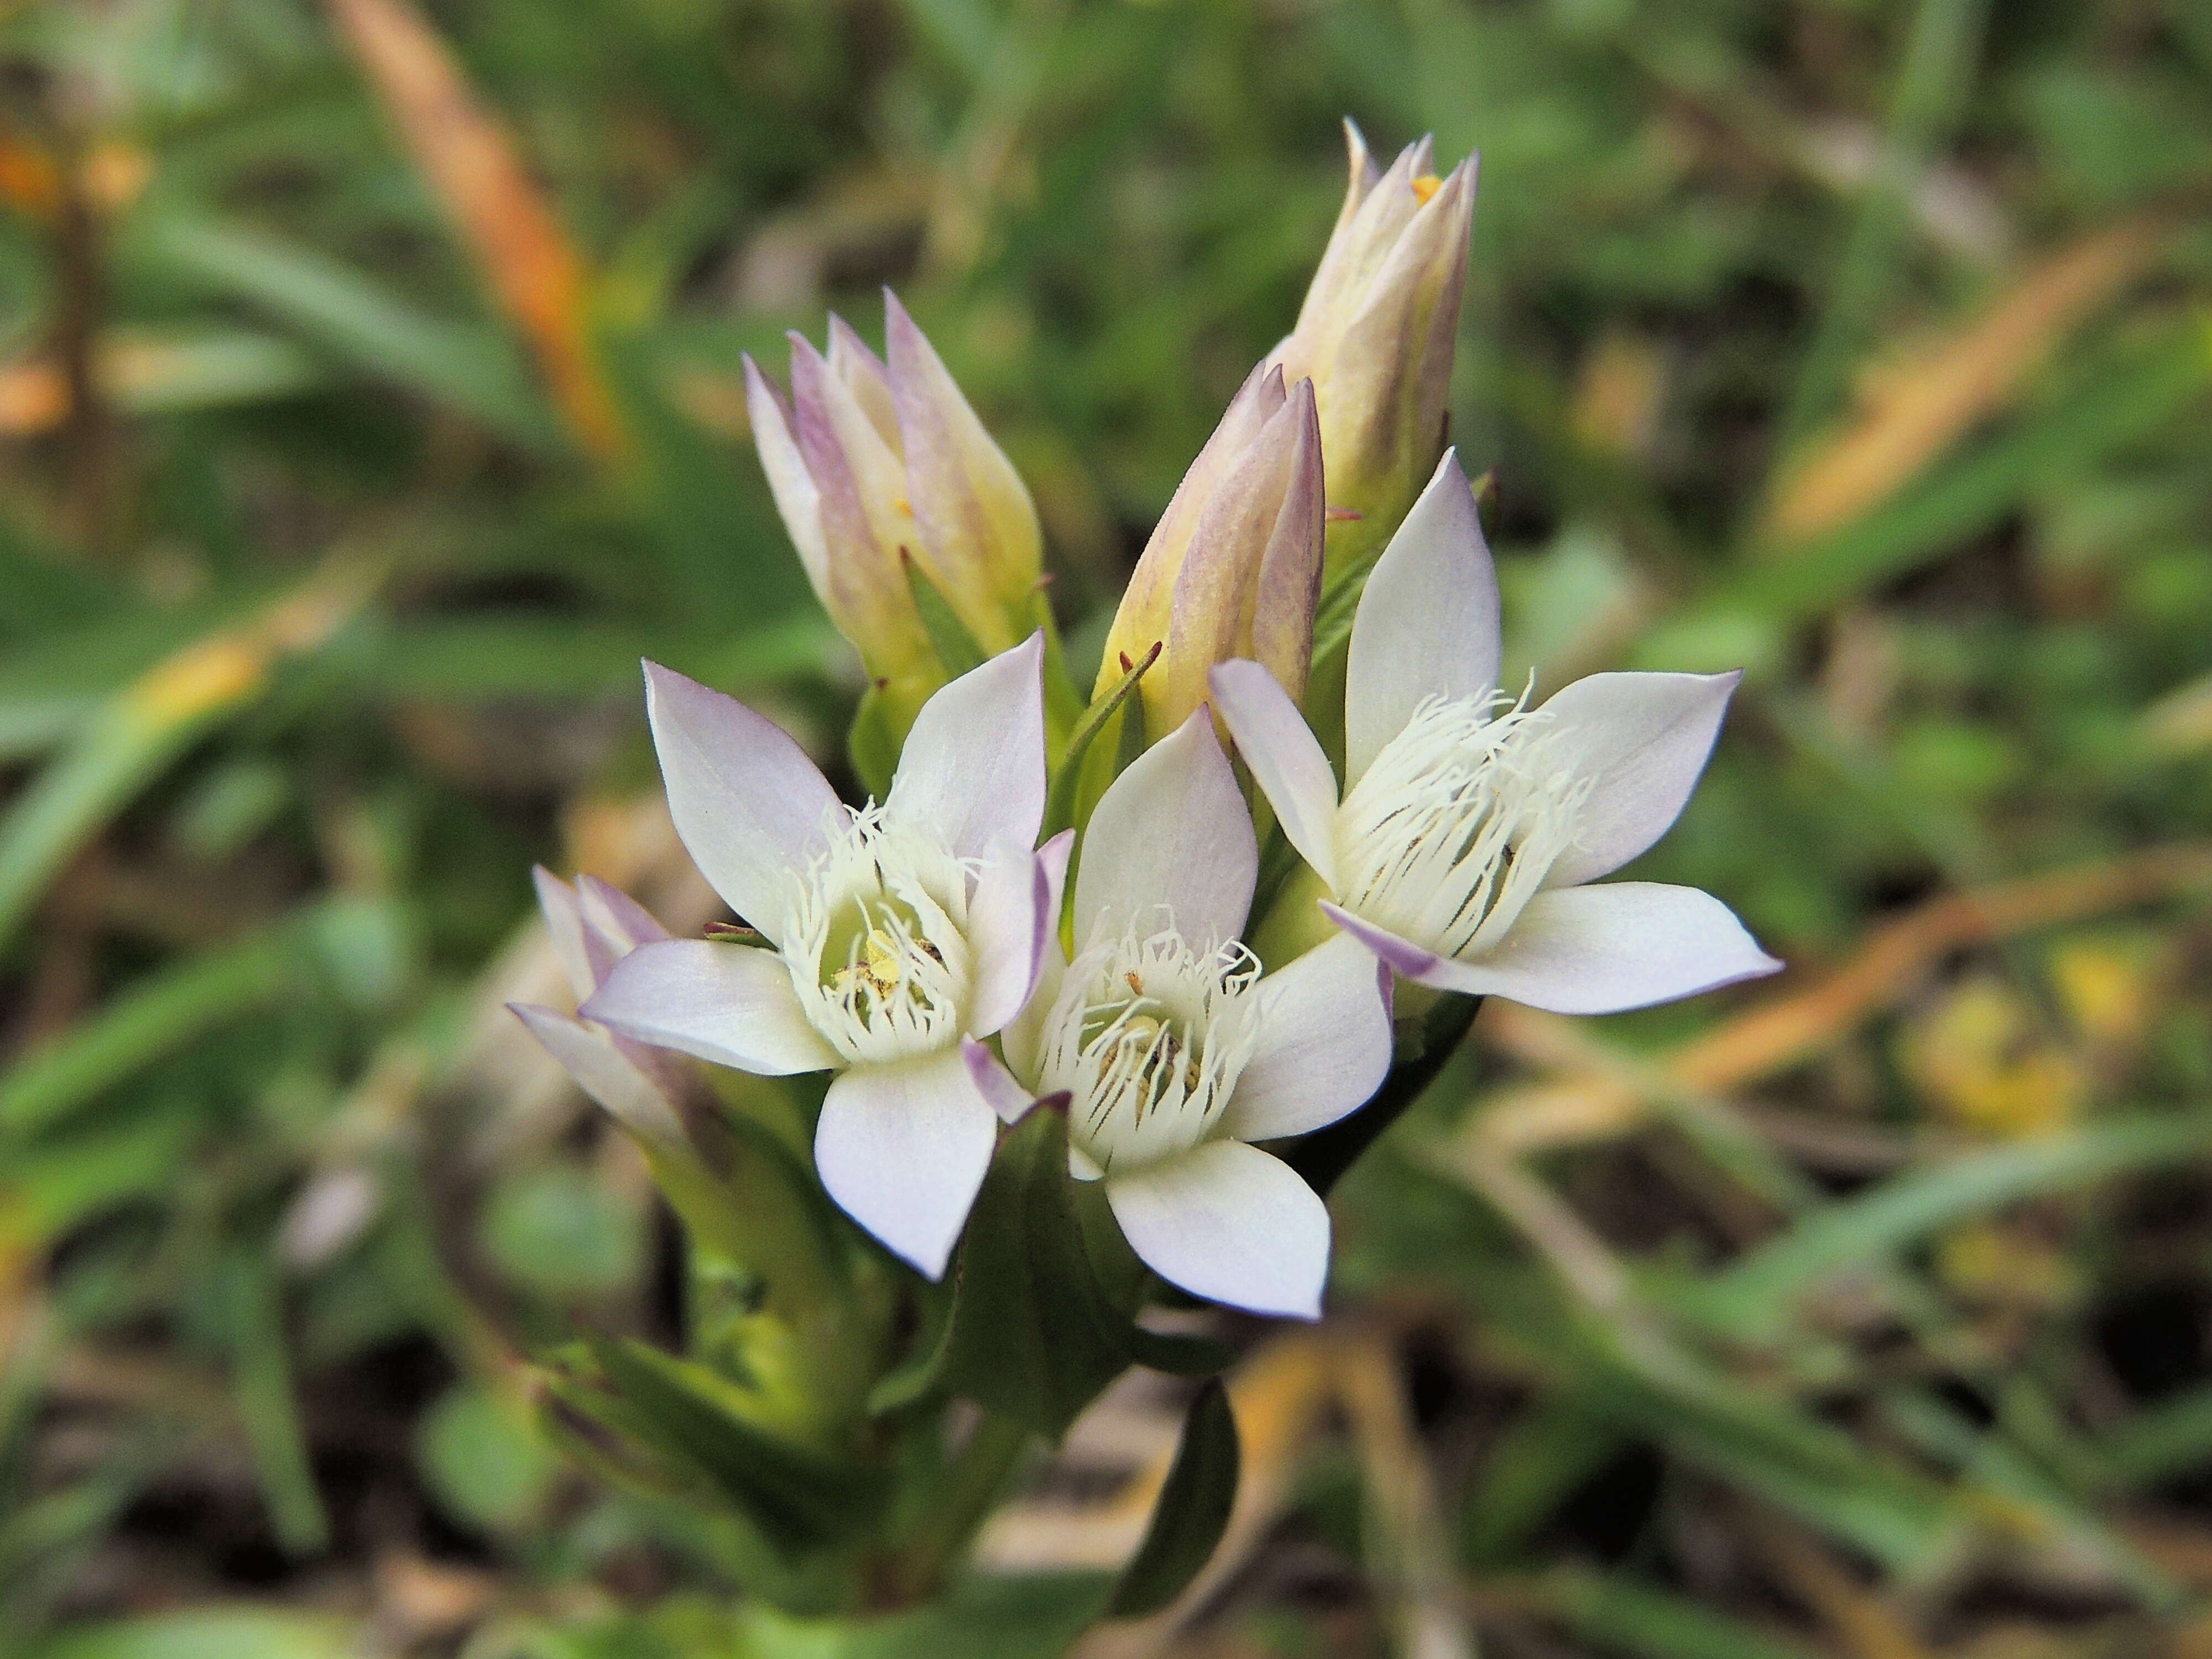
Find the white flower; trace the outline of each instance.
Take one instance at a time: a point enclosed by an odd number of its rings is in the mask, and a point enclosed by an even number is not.
[[[1099,1180],[1128,1243],[1160,1277],[1198,1296],[1263,1313],[1317,1317],[1331,1236],[1326,1206],[1285,1164],[1249,1143],[1308,1133],[1363,1105],[1386,1076],[1392,1052],[1387,975],[1352,940],[1334,940],[1271,975],[1237,942],[1252,899],[1258,861],[1250,817],[1204,707],[1133,763],[1106,791],[1086,829],[1072,911],[1079,954],[1068,963],[1052,940],[1035,999],[1003,1035],[1004,1067],[978,1042],[967,1047],[977,1079],[1011,1120],[1037,1098],[1066,1091],[1072,1173]]]
[[[1442,990],[1492,995],[1568,1014],[1613,1012],[1680,998],[1778,969],[1723,903],[1698,890],[1637,881],[1585,886],[1652,846],[1680,814],[1707,759],[1738,674],[1600,673],[1573,683],[1535,710],[1497,693],[1500,647],[1497,582],[1468,486],[1450,452],[1369,576],[1351,636],[1346,703],[1346,794],[1289,696],[1258,663],[1227,663],[1212,674],[1217,706],[1292,843],[1330,891],[1326,914],[1402,976]]]
[[[635,1134],[659,1146],[684,1145],[685,1134],[675,1104],[681,1090],[663,1054],[596,1025],[541,1006],[515,1003],[507,1006],[583,1091]],[[578,1004],[588,1000],[619,962],[638,947],[670,937],[654,919],[621,891],[588,875],[580,877],[574,889],[541,867],[533,870],[533,879],[550,937]]]
[[[674,822],[693,859],[720,895],[772,948],[672,939],[625,957],[580,1012],[625,1036],[761,1075],[836,1069],[817,1127],[815,1162],[827,1191],[857,1222],[930,1277],[940,1275],[992,1156],[997,1121],[963,1062],[962,1039],[994,1034],[1028,1000],[1057,908],[1067,841],[1031,852],[1045,805],[1046,780],[1039,635],[942,688],[921,708],[883,805],[848,809],[796,743],[763,715],[665,668],[647,664],[648,711]]]

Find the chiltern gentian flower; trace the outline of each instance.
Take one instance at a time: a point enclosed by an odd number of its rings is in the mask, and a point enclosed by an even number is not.
[[[793,738],[744,705],[655,665],[647,665],[650,720],[675,824],[696,865],[730,907],[763,937],[767,949],[709,939],[647,944],[620,961],[582,1014],[632,1038],[765,1076],[836,1069],[818,1121],[814,1154],[826,1190],[856,1221],[927,1275],[941,1274],[995,1145],[996,1118],[963,1062],[962,1040],[995,1033],[1029,999],[1056,912],[1067,841],[1031,852],[1047,797],[1039,635],[945,686],[921,708],[884,803],[848,809]]]
[[[1249,813],[1205,707],[1136,761],[1105,792],[1085,833],[1073,903],[1077,956],[1068,963],[1052,941],[1035,998],[1003,1035],[1005,1068],[978,1042],[967,1045],[977,1079],[1011,1120],[1038,1098],[1066,1091],[1072,1173],[1099,1180],[1129,1245],[1161,1277],[1194,1295],[1261,1312],[1316,1318],[1328,1261],[1329,1221],[1324,1204],[1286,1164],[1249,1143],[1309,1133],[1364,1104],[1385,1077],[1392,1055],[1387,974],[1351,939],[1334,939],[1270,975],[1238,941],[1254,892],[1258,856]]]
[[[1206,697],[1206,674],[1213,665],[1237,657],[1255,657],[1295,692],[1302,695],[1310,664],[1325,520],[1321,441],[1312,387],[1302,381],[1285,392],[1283,374],[1263,366],[1249,377],[1172,497],[1129,581],[1108,639],[1095,696],[1103,695],[1157,642],[1164,653],[1139,686],[1149,733],[1174,731]]]
[[[674,1103],[681,1092],[665,1055],[617,1034],[539,1005],[509,1004],[511,1009],[582,1090],[635,1134],[658,1146],[683,1145],[686,1137]],[[579,1005],[589,1000],[621,960],[640,947],[670,937],[652,916],[621,891],[588,875],[580,877],[574,890],[541,867],[533,870],[533,879],[552,944]]]
[[[1650,847],[1678,817],[1706,762],[1738,674],[1602,673],[1578,680],[1534,710],[1496,691],[1500,649],[1497,582],[1468,482],[1450,453],[1370,574],[1351,635],[1346,708],[1347,789],[1341,799],[1328,760],[1289,697],[1259,664],[1235,662],[1214,672],[1216,704],[1291,842],[1330,893],[1322,909],[1401,975],[1438,989],[1501,997],[1563,1013],[1598,1013],[1670,1000],[1778,969],[1722,902],[1697,889],[1639,882],[1587,885]]]
[[[886,364],[840,318],[831,318],[827,356],[793,333],[790,406],[749,356],[744,360],[754,437],[777,505],[817,596],[875,677],[890,683],[910,708],[945,678],[914,599],[904,561],[913,560],[986,652],[1004,651],[1037,626],[1042,532],[1031,499],[1010,462],[990,438],[924,335],[886,291]]]
[[[1450,395],[1453,349],[1458,343],[1461,295],[1467,286],[1468,228],[1474,216],[1474,159],[1470,156],[1441,179],[1430,171],[1434,149],[1426,137],[1402,151],[1387,171],[1377,169],[1357,127],[1346,121],[1343,132],[1352,152],[1352,182],[1293,330],[1268,359],[1290,380],[1310,376],[1321,409],[1322,451],[1328,457],[1328,504],[1342,516],[1328,529],[1329,576],[1372,554],[1384,530],[1398,522],[1443,446],[1445,405]]]

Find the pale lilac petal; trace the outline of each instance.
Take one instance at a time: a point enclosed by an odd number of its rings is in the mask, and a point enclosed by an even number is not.
[[[1564,688],[1544,705],[1552,752],[1593,786],[1577,825],[1577,842],[1553,864],[1546,878],[1547,887],[1569,887],[1609,873],[1655,844],[1680,815],[1711,756],[1730,696],[1742,676],[1738,672],[1710,675],[1660,672],[1613,672],[1591,675]]]
[[[1076,878],[1074,936],[1080,949],[1099,933],[1115,937],[1133,923],[1149,929],[1160,924],[1162,906],[1171,909],[1176,925],[1195,945],[1231,940],[1240,934],[1249,911],[1257,874],[1257,849],[1248,808],[1213,731],[1211,710],[1203,705],[1176,731],[1139,757],[1105,791],[1085,831]]]
[[[1435,988],[1475,995],[1497,995],[1534,1007],[1566,1014],[1604,1014],[1677,1000],[1776,971],[1784,965],[1762,951],[1728,907],[1698,889],[1656,884],[1626,882],[1547,890],[1531,900],[1501,945],[1472,962],[1431,958],[1428,971],[1407,975]]]
[[[675,827],[701,873],[738,915],[774,942],[781,942],[787,903],[800,874],[843,811],[828,782],[795,741],[775,724],[733,699],[649,661],[645,665],[649,718]]]
[[[586,874],[579,876],[577,884],[580,908],[587,931],[599,934],[617,958],[645,944],[667,939],[671,935],[649,913],[622,890],[595,877]]]
[[[701,940],[670,940],[646,945],[621,960],[599,991],[579,1010],[582,1015],[635,1040],[761,1075],[783,1075],[831,1068],[841,1060],[808,1022],[783,961],[775,951],[731,943]]]
[[[924,705],[908,736],[885,805],[886,817],[942,837],[955,854],[968,858],[1032,848],[1042,817],[1048,785],[1042,688],[1042,630],[939,690]]]
[[[830,579],[819,489],[809,473],[793,431],[792,419],[781,393],[747,353],[743,358],[750,424],[774,500],[814,589],[826,599]]]
[[[1241,659],[1216,665],[1209,678],[1215,706],[1293,848],[1333,890],[1336,881],[1334,818],[1340,802],[1335,778],[1326,756],[1291,698],[1273,675],[1259,663]]]
[[[974,1082],[959,1045],[918,1060],[850,1067],[830,1084],[817,1127],[815,1161],[824,1188],[846,1212],[895,1253],[933,1280],[940,1276],[983,1179],[995,1144],[999,1119]]]
[[[955,586],[966,592],[985,584],[1009,599],[1036,578],[1041,550],[1041,527],[1031,497],[1012,464],[991,438],[934,349],[893,294],[885,289],[886,337],[890,382],[907,465],[908,495],[922,540],[942,569],[968,573]]]
[[[1264,1152],[1234,1140],[1214,1140],[1186,1153],[1127,1173],[1115,1171],[1106,1181],[1107,1197],[1125,1237],[1137,1255],[1164,1279],[1199,1297],[1261,1314],[1318,1319],[1330,1248],[1330,1221],[1323,1201],[1287,1165]]]
[[[599,979],[593,969],[576,892],[542,866],[532,866],[533,884],[551,943],[575,1000],[580,1002],[592,994]]]
[[[1379,750],[1402,729],[1418,705],[1427,698],[1478,698],[1494,690],[1500,661],[1499,602],[1495,572],[1468,481],[1453,451],[1447,451],[1430,482],[1368,576],[1350,639],[1346,696],[1346,789],[1356,784]]]
[[[657,1145],[678,1147],[687,1141],[676,1109],[648,1074],[606,1036],[549,1008],[517,1003],[507,1006],[580,1089],[633,1133]]]
[[[962,1051],[971,1081],[1000,1120],[1009,1124],[1018,1121],[1036,1102],[1031,1091],[1020,1083],[986,1045],[971,1037],[963,1039]]]
[[[1431,983],[1445,958],[1329,902],[1322,901],[1320,908],[1343,931],[1352,936],[1398,975],[1423,983]]]
[[[1223,1132],[1242,1141],[1262,1140],[1309,1133],[1347,1115],[1370,1100],[1389,1071],[1394,1049],[1389,972],[1358,939],[1339,934],[1262,978],[1255,989],[1260,1020],[1258,1046],[1239,1078],[1222,1123]]]
[[[842,383],[885,446],[896,452],[899,445],[899,434],[887,367],[841,316],[832,313],[829,320],[829,349],[825,358],[830,372]]]
[[[975,960],[967,1029],[970,1035],[986,1037],[998,1031],[1024,1007],[1036,981],[1050,928],[1051,881],[1048,871],[1036,854],[1008,854],[989,860],[980,872],[970,902],[965,933]]]

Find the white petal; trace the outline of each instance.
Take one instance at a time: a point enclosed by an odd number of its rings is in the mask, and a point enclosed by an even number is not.
[[[601,989],[579,1011],[583,1016],[637,1040],[760,1075],[784,1075],[836,1067],[840,1059],[807,1021],[782,958],[772,951],[708,940],[671,940],[643,946],[618,963]]]
[[[1126,1238],[1138,1255],[1164,1279],[1197,1297],[1259,1313],[1317,1319],[1330,1249],[1330,1222],[1324,1202],[1288,1166],[1266,1152],[1234,1140],[1214,1140],[1178,1157],[1107,1179],[1106,1194]]]
[[[592,994],[598,982],[587,946],[576,892],[542,866],[533,866],[531,875],[551,943],[574,995],[579,1004]]]
[[[1431,481],[1370,573],[1354,621],[1346,670],[1346,789],[1356,784],[1379,750],[1402,729],[1416,707],[1427,697],[1478,698],[1494,690],[1500,660],[1499,603],[1495,572],[1468,481],[1453,451],[1447,450]]]
[[[791,421],[781,394],[747,354],[742,358],[750,428],[776,506],[817,594],[824,593],[829,579],[828,559],[820,507],[820,492],[808,471],[792,430]]]
[[[1234,939],[1243,928],[1257,878],[1257,850],[1249,811],[1214,733],[1211,710],[1203,705],[1176,731],[1138,758],[1105,790],[1085,831],[1076,878],[1074,933],[1079,949],[1100,929],[1113,937],[1133,923],[1156,926],[1162,905],[1171,908],[1176,927],[1195,945]]]
[[[1543,706],[1577,775],[1592,779],[1592,790],[1578,825],[1578,842],[1554,863],[1546,878],[1547,886],[1566,887],[1607,875],[1648,848],[1672,825],[1689,798],[1712,750],[1730,696],[1741,677],[1740,672],[1712,675],[1650,672],[1615,672],[1590,675],[1564,688]]]
[[[1033,847],[1046,803],[1047,779],[1041,672],[1043,645],[1042,629],[1021,644],[990,659],[936,691],[923,706],[908,736],[885,805],[886,816],[942,836],[955,854],[969,858],[1014,848],[1024,853]]]
[[[734,700],[650,661],[645,665],[648,714],[671,811],[678,834],[702,874],[738,915],[775,943],[782,938],[785,905],[799,876],[842,809],[826,781],[795,741],[772,722]]]
[[[1035,987],[1026,1005],[998,1034],[1006,1062],[1018,1078],[1033,1080],[1037,1075],[1039,1054],[1048,1018],[1059,995],[1068,965],[1056,931],[1048,936]]]
[[[675,1146],[686,1144],[686,1135],[674,1107],[654,1083],[611,1038],[552,1010],[531,1005],[508,1004],[512,1011],[584,1092],[633,1133],[656,1144]]]
[[[1778,970],[1784,964],[1762,951],[1728,907],[1698,889],[1656,884],[1624,882],[1544,891],[1531,900],[1501,945],[1474,961],[1437,960],[1428,972],[1408,975],[1440,988],[1501,996],[1534,1007],[1571,1015],[1612,1012],[1675,1000]]]
[[[969,904],[965,935],[974,952],[974,979],[966,1029],[971,1036],[988,1036],[996,1032],[1023,1008],[1036,984],[1050,928],[1051,879],[1046,867],[1036,854],[1017,854],[992,860],[981,871]]]
[[[962,1052],[973,1085],[1002,1121],[1011,1124],[1017,1121],[1036,1103],[1036,1097],[984,1044],[971,1037],[963,1039]]]
[[[1358,940],[1339,934],[1261,980],[1256,988],[1260,1022],[1257,1049],[1240,1076],[1222,1124],[1224,1133],[1247,1142],[1305,1133],[1335,1121],[1366,1103],[1389,1073],[1394,1048],[1389,972]]]
[[[1070,829],[1054,836],[1036,854],[1047,883],[1039,951],[1030,993],[1021,1009],[1000,1029],[1001,1047],[1008,1063],[1023,1077],[1033,1077],[1044,1022],[1058,994],[1067,963],[1060,945],[1059,928],[1067,867],[1076,834]]]
[[[956,1046],[922,1059],[849,1068],[832,1081],[818,1119],[815,1143],[817,1169],[830,1195],[860,1224],[931,1279],[939,1279],[984,1176],[995,1142],[999,1118],[972,1081],[961,1048]]]
[[[1259,663],[1241,659],[1217,665],[1209,676],[1214,704],[1292,846],[1332,890],[1335,886],[1334,820],[1339,804],[1336,780],[1325,754],[1289,695],[1270,672]]]

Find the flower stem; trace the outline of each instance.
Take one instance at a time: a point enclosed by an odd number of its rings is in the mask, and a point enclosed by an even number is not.
[[[905,1553],[898,1577],[904,1598],[917,1601],[933,1595],[989,1516],[1030,1442],[1033,1431],[1011,1418],[986,1413],[945,1474],[942,1499]]]

